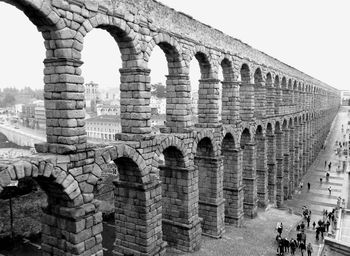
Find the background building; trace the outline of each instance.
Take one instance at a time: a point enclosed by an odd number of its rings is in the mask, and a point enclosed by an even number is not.
[[[91,81],[90,83],[86,83],[85,86],[85,97],[86,107],[88,111],[93,111],[94,113],[94,108],[96,107],[96,103],[98,99],[98,89],[99,85],[98,84]]]
[[[350,91],[348,90],[342,90],[341,93],[341,102],[342,100],[341,104],[345,106],[350,106]]]
[[[101,115],[103,116],[98,116],[91,118],[85,120],[86,123],[86,127],[87,135],[89,138],[101,140],[109,140],[107,141],[115,140],[115,134],[121,132],[121,129],[120,118],[116,116],[108,115]]]
[[[96,109],[97,112],[97,116],[106,115],[110,115],[119,116],[120,114],[120,105],[101,104],[97,104]]]

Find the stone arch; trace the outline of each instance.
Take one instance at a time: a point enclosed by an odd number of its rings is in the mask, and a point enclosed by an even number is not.
[[[298,88],[298,84],[297,80],[294,80],[293,86],[293,90],[296,91]]]
[[[273,122],[268,122],[266,125],[267,150],[267,170],[268,182],[267,180],[268,186],[268,198],[270,203],[275,204],[276,200],[276,144],[274,128],[275,126]]]
[[[115,198],[114,202],[115,210],[115,224],[116,230],[120,233],[121,237],[115,240],[114,249],[123,255],[134,254],[135,250],[139,252],[143,251],[150,250],[149,245],[146,240],[151,234],[157,236],[152,246],[161,247],[162,242],[162,223],[158,221],[161,217],[161,191],[159,178],[154,175],[149,174],[146,163],[141,155],[134,149],[127,145],[117,145],[109,148],[101,155],[107,163],[111,160],[115,163],[118,169],[119,179],[113,181],[115,187],[114,194]],[[129,235],[133,237],[131,241],[125,236]],[[150,202],[157,207],[150,208]],[[139,226],[145,227],[145,230],[139,230]],[[149,223],[155,223],[151,226]]]
[[[180,73],[183,73],[185,65],[182,59],[182,46],[178,43],[177,39],[167,34],[163,33],[158,33],[158,34],[154,36],[151,42],[150,42],[146,51],[146,55],[145,60],[148,61],[156,45],[157,45],[161,48],[165,55],[168,63],[169,75]]]
[[[163,239],[168,242],[169,245],[182,250],[190,251],[193,249],[193,245],[184,245],[180,242],[185,238],[190,240],[193,234],[181,233],[181,225],[189,225],[193,220],[194,224],[199,225],[198,213],[198,202],[194,201],[190,203],[194,196],[194,194],[198,192],[198,181],[195,180],[196,172],[195,168],[191,168],[187,167],[187,163],[185,151],[176,145],[176,140],[168,140],[166,139],[162,142],[159,150],[164,156],[164,164],[159,166],[159,169],[162,189],[161,193],[162,197],[162,223]],[[200,237],[200,233],[196,235]],[[179,182],[180,179],[183,182]]]
[[[56,159],[40,159],[39,155],[35,161],[29,160],[20,160],[7,165],[6,168],[0,171],[0,191],[12,181],[20,180],[27,176],[37,181],[41,188],[46,192],[48,205],[43,210],[41,221],[42,227],[42,248],[43,254],[51,254],[55,249],[65,255],[70,253],[75,250],[79,250],[78,256],[86,252],[85,248],[79,249],[73,245],[69,248],[63,247],[56,243],[50,243],[52,237],[56,237],[60,239],[60,243],[66,244],[81,243],[86,243],[92,239],[96,242],[90,247],[98,253],[102,253],[102,214],[96,205],[94,200],[88,196],[85,190],[76,179],[77,173],[82,172],[82,167],[69,170],[69,172],[54,164]],[[90,227],[86,227],[85,223],[90,219],[95,220]],[[91,232],[93,226],[95,232]],[[67,238],[67,232],[70,232]],[[100,240],[96,241],[96,237]]]
[[[235,122],[238,118],[239,112],[238,103],[239,99],[237,91],[239,90],[237,84],[235,83],[237,74],[234,71],[233,66],[233,62],[230,56],[223,55],[219,57],[219,62],[223,75],[223,81],[221,81],[222,90],[219,90],[219,115],[221,114],[221,119],[223,124],[231,124]]]
[[[240,149],[236,147],[237,143],[236,142],[233,133],[227,132],[223,138],[221,150],[223,158],[223,190],[225,202],[225,222],[236,224],[238,227],[241,223],[243,212],[243,207],[242,200],[239,199],[242,194],[242,170],[241,165],[242,153]]]
[[[276,198],[277,206],[279,206],[283,204],[284,198],[284,186],[283,159],[283,152],[284,154],[283,148],[284,150],[283,143],[283,139],[284,135],[282,130],[283,124],[283,120],[277,120],[275,124],[276,147]]]
[[[287,80],[285,76],[283,76],[281,82],[281,88],[286,89],[287,89]]]
[[[293,116],[289,117],[288,128],[293,128],[294,126],[293,121],[293,117],[291,117]]]
[[[261,69],[259,67],[255,70],[254,75],[254,89],[253,87],[254,93],[254,115],[258,120],[264,118],[266,115],[266,106],[267,102],[266,97],[266,89]]]
[[[251,83],[251,79],[250,68],[248,64],[247,63],[243,63],[241,66],[240,71],[240,81],[244,83],[250,84]]]
[[[223,58],[219,60],[219,62],[222,68],[224,81],[222,82],[231,82],[235,80],[235,74],[234,72],[232,60],[229,58],[225,56]]]
[[[273,85],[272,75],[269,71],[266,75],[265,81],[266,89],[265,93],[266,103],[266,109],[265,107],[266,115],[269,116],[273,116],[275,112],[275,89]]]
[[[212,144],[214,155],[214,156],[218,156],[219,154],[219,148],[215,140],[213,133],[209,130],[204,130],[200,132],[199,132],[195,138],[193,142],[192,153],[193,154],[195,155],[198,149],[198,144],[202,139],[207,138],[209,139],[211,144]]]
[[[244,128],[241,134],[240,143],[241,148],[243,152],[242,173],[244,189],[244,194],[243,207],[244,215],[251,218],[255,217],[257,213],[257,194],[256,175],[255,146],[252,142],[252,133],[248,128]]]
[[[288,84],[287,88],[290,90],[292,90],[293,89],[292,80],[290,77],[288,80]]]
[[[195,165],[198,170],[198,179],[199,201],[199,217],[203,218],[202,227],[203,232],[219,238],[222,234],[224,229],[224,205],[223,194],[218,191],[222,191],[223,184],[222,175],[223,175],[221,165],[222,165],[221,158],[215,157],[217,154],[214,149],[212,139],[208,137],[204,137],[199,140],[196,148]]]
[[[258,205],[263,208],[267,206],[268,202],[268,184],[267,161],[267,142],[264,129],[262,124],[258,124],[255,132],[256,152],[256,169],[257,187],[257,191]]]
[[[286,130],[288,127],[288,119],[287,118],[283,118],[282,126],[282,130]]]
[[[255,102],[254,87],[251,83],[251,77],[250,68],[247,63],[243,63],[240,70],[240,77],[241,81],[239,90],[240,100],[240,106],[239,111],[240,117],[242,121],[252,121],[253,118],[255,113],[254,108]]]
[[[266,75],[266,79],[265,77],[266,82],[266,86],[268,87],[272,87],[273,86],[272,81],[272,76],[270,72],[269,71]]]
[[[191,54],[189,57],[188,65],[189,67],[189,63],[192,61],[193,57],[196,58],[199,64],[200,68],[201,75],[201,79],[206,79],[211,78],[213,70],[212,71],[213,64],[212,62],[210,53],[208,49],[203,46],[199,46],[197,45],[192,49]]]
[[[170,136],[170,137],[165,138],[161,141],[160,142],[157,147],[154,154],[152,167],[154,168],[158,168],[159,164],[160,156],[164,150],[170,147],[174,147],[179,151],[180,151],[184,159],[184,161],[185,165],[182,167],[186,168],[189,167],[188,149],[187,148],[183,142],[183,141],[174,136]]]
[[[123,182],[131,181],[136,183],[143,184],[147,183],[150,179],[150,169],[140,153],[136,150],[128,145],[122,144],[118,144],[118,145],[107,147],[103,149],[99,149],[95,150],[95,157],[94,172],[98,179],[102,176],[102,172],[108,168],[108,163],[114,161],[117,165],[119,171],[118,165],[116,161],[121,158],[126,161],[120,162],[119,160],[118,164],[123,164],[124,162],[131,163],[131,162],[135,163],[131,172],[119,173],[119,180]],[[127,170],[127,165],[124,165],[125,168],[121,170]]]
[[[263,82],[263,78],[262,73],[260,68],[259,67],[255,70],[254,75],[254,84],[261,84]]]
[[[134,32],[124,20],[117,17],[110,18],[105,14],[99,13],[94,16],[90,18],[85,20],[77,31],[77,35],[74,37],[78,39],[79,37],[84,38],[88,33],[94,29],[98,28],[102,29],[106,31],[111,35],[118,45],[121,54],[122,62],[122,67],[124,68],[139,67],[139,63],[136,64],[135,60],[141,58],[141,47],[135,32]]]
[[[266,126],[265,131],[266,135],[273,135],[274,133],[274,123],[269,121],[269,122],[266,123]]]
[[[13,6],[17,8],[23,12],[30,20],[34,25],[38,27],[39,31],[48,31],[52,30],[61,29],[65,26],[65,23],[58,13],[57,13],[47,1],[43,0],[39,0],[35,1],[29,0],[18,1],[12,0],[3,0],[0,2],[4,2]]]
[[[274,79],[274,87],[276,88],[280,88],[280,80],[278,75],[276,75]]]
[[[0,172],[0,191],[11,183],[11,181],[17,181],[23,178],[27,177],[35,179],[47,194],[49,197],[53,197],[56,203],[66,207],[71,206],[77,207],[83,204],[83,200],[73,200],[77,198],[82,199],[82,192],[77,181],[75,180],[74,176],[68,173],[61,168],[48,161],[40,160],[37,164],[27,161],[20,161],[6,167],[6,169]],[[52,193],[52,191],[58,191],[61,193]]]

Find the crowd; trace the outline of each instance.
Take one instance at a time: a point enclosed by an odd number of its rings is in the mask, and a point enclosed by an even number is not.
[[[304,218],[296,227],[297,235],[296,233],[296,238],[292,238],[282,237],[283,227],[283,223],[277,223],[276,228],[277,233],[276,237],[277,245],[277,255],[281,256],[287,254],[294,255],[299,250],[302,256],[307,252],[307,256],[311,256],[313,252],[313,248],[311,243],[307,241],[306,228],[311,229],[310,225],[312,212],[305,205],[302,209],[302,213]],[[325,232],[329,233],[331,225],[336,226],[336,209],[333,208],[333,210],[328,212],[325,208],[323,211],[323,217],[316,222],[314,221],[312,224],[312,228],[315,232],[315,238],[317,243],[320,239],[323,240]]]
[[[308,256],[312,254],[313,250],[311,243],[310,243],[306,245],[306,235],[303,228],[300,234],[299,232],[296,239],[293,238],[289,239],[286,237],[282,238],[283,224],[281,223],[277,223],[277,228],[276,228],[278,233],[276,237],[277,245],[277,255],[284,255],[288,253],[292,254],[290,255],[295,255],[297,249],[299,249],[301,253],[302,256],[303,256],[307,250]],[[305,228],[305,225],[302,227]]]

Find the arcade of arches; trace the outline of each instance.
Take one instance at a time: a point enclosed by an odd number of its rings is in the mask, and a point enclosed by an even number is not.
[[[220,238],[227,222],[239,226],[244,218],[255,218],[258,208],[273,204],[280,206],[290,197],[322,146],[340,103],[339,91],[283,63],[189,17],[154,1],[144,0],[89,1],[73,0],[4,0],[22,11],[42,34],[46,49],[44,77],[44,93],[47,123],[47,143],[36,145],[37,156],[10,160],[0,160],[0,192],[13,180],[29,177],[35,178],[49,196],[42,223],[42,255],[102,255],[102,217],[92,191],[112,160],[118,166],[119,179],[114,181],[115,198],[116,237],[113,255],[164,255],[168,245],[184,251],[193,251],[200,248],[202,234]],[[87,143],[84,119],[84,81],[80,70],[85,35],[95,28],[103,29],[114,37],[122,56],[121,81],[121,117],[122,133],[116,135],[117,140],[107,146]],[[166,125],[159,134],[151,134],[150,85],[148,62],[154,47],[161,47],[168,62]],[[189,64],[194,57],[199,61],[201,75],[198,93],[198,122],[194,124],[191,119],[191,87],[189,77]],[[223,71],[223,81],[219,80],[218,69]]]

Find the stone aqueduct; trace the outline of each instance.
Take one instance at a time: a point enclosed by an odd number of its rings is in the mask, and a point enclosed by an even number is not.
[[[114,255],[164,255],[166,244],[185,251],[193,251],[199,248],[202,234],[220,238],[225,228],[225,223],[240,225],[244,217],[255,218],[258,208],[271,203],[279,206],[290,197],[323,144],[339,105],[339,91],[186,15],[175,11],[155,1],[139,0],[90,1],[70,0],[4,0],[20,9],[42,33],[46,49],[44,76],[45,88],[44,92],[47,122],[47,143],[36,145],[38,153],[35,157],[0,161],[0,191],[12,181],[28,176],[35,178],[48,195],[48,204],[42,220],[42,255],[102,255],[102,216],[93,193],[96,184],[109,162],[114,161],[119,169],[119,180],[115,181],[116,235]],[[97,28],[104,29],[114,37],[122,55],[121,82],[121,105],[122,133],[117,135],[118,140],[108,145],[88,144],[84,124],[84,81],[81,73],[83,41],[86,34]],[[161,134],[151,134],[150,119],[150,71],[146,66],[155,46],[160,46],[166,56],[169,73],[167,77],[167,123]],[[199,122],[192,125],[190,113],[189,63],[194,57],[198,60],[201,72],[198,108]],[[218,69],[222,66],[224,81],[218,80]],[[163,153],[165,162],[159,166],[159,158]],[[222,115],[219,115],[219,100],[222,100]],[[223,96],[219,99],[219,86],[222,86]]]

